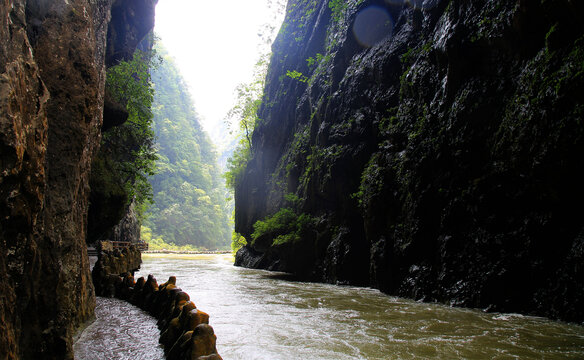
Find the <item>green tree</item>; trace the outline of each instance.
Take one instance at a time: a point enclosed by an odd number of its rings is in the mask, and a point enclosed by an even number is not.
[[[246,167],[248,161],[251,157],[252,140],[251,135],[259,120],[257,114],[262,102],[269,55],[264,55],[256,64],[252,81],[248,83],[239,85],[236,90],[237,97],[236,104],[227,114],[227,120],[230,124],[231,130],[235,135],[238,140],[237,145],[231,156],[227,161],[227,171],[223,174],[228,188],[233,190],[238,177]]]
[[[267,71],[268,59],[263,56],[256,64],[253,79],[249,83],[241,84],[236,88],[237,100],[236,105],[228,112],[227,119],[234,119],[239,128],[239,135],[247,142],[246,146],[251,147],[251,134],[258,120],[257,112],[262,102],[263,93],[265,82],[265,76]]]
[[[269,56],[269,54],[262,56],[255,66],[253,79],[249,83],[241,84],[237,87],[236,92],[237,96],[236,105],[228,112],[226,121],[230,124],[231,133],[235,135],[237,144],[230,157],[227,159],[226,170],[223,175],[227,187],[234,193],[236,183],[245,170],[251,157],[252,141],[252,134],[259,120],[257,113],[262,103]],[[247,243],[240,234],[233,232],[232,237],[231,246],[234,253]]]
[[[106,76],[106,89],[111,98],[126,109],[129,115],[126,122],[103,132],[100,149],[93,161],[90,182],[91,191],[88,218],[88,242],[108,238],[113,227],[118,224],[125,214],[131,202],[134,202],[139,218],[143,216],[145,208],[149,205],[152,199],[152,189],[147,179],[155,172],[156,151],[154,145],[154,134],[151,128],[152,118],[151,106],[153,99],[153,88],[150,79],[150,68],[156,65],[156,54],[137,51],[132,60],[123,62],[109,69]]]

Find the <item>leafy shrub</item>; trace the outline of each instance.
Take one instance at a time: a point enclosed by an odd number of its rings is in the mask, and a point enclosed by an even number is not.
[[[272,245],[281,245],[287,243],[292,243],[300,241],[302,238],[303,233],[313,226],[314,222],[314,218],[309,215],[304,213],[299,215],[291,208],[282,208],[277,213],[262,220],[257,221],[254,225],[254,231],[252,234],[252,245],[254,245],[256,240],[261,237],[267,236],[272,237]]]
[[[110,170],[122,183],[128,196],[128,201],[135,200],[139,207],[152,201],[152,188],[147,178],[156,173],[156,163],[157,158],[154,133],[152,129],[153,114],[151,109],[154,93],[150,75],[150,71],[157,66],[155,52],[148,53],[137,50],[134,55],[132,60],[121,62],[107,71],[106,86],[108,91],[115,100],[125,105],[129,115],[127,122],[103,133],[101,149],[98,158],[105,158],[111,166]]]

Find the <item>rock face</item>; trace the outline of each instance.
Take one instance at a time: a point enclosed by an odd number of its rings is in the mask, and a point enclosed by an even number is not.
[[[140,222],[136,213],[134,203],[131,203],[125,215],[119,223],[113,228],[111,240],[114,241],[122,241],[136,243],[140,242]]]
[[[115,50],[115,44],[107,40],[112,1],[71,0],[67,1],[35,1],[13,0],[3,2],[0,8],[0,125],[0,290],[0,358],[27,358],[60,359],[72,357],[71,340],[76,328],[93,315],[94,297],[85,245],[88,198],[88,182],[91,160],[99,144],[103,112],[106,53],[132,52],[130,48]],[[133,7],[153,8],[153,0],[137,1],[115,1],[116,6],[128,8],[126,3],[131,2]],[[142,25],[151,28],[153,24],[153,13],[140,19]],[[132,40],[124,42],[124,46],[136,45]]]
[[[252,158],[236,189],[236,228],[250,243],[239,251],[235,260],[238,265],[288,271],[314,280],[374,286],[390,294],[457,305],[534,314],[580,322],[584,319],[584,231],[583,202],[584,130],[584,4],[561,0],[431,1],[369,1],[339,2],[289,0],[287,17],[275,43],[259,122],[253,135]],[[299,214],[309,214],[314,220],[301,239],[288,242],[260,239],[251,244],[254,223],[290,206]],[[291,204],[290,192],[300,200]]]
[[[19,348],[18,340],[21,330],[19,312],[26,310],[17,299],[19,295],[14,278],[22,278],[25,270],[24,254],[36,254],[33,231],[41,219],[40,212],[44,202],[45,166],[47,130],[46,104],[49,94],[41,79],[24,26],[26,19],[24,2],[11,4],[4,2],[0,7],[0,90],[0,270],[0,358],[16,358]]]
[[[110,297],[114,297],[122,284],[122,281],[119,279],[121,274],[129,274],[133,276],[134,272],[140,268],[141,262],[141,253],[136,246],[130,246],[121,250],[114,250],[111,242],[100,242],[99,248],[98,259],[92,270],[92,279],[95,289],[96,296]]]

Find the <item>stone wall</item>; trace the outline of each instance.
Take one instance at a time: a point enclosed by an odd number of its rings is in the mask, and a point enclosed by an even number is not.
[[[136,246],[132,245],[121,250],[117,249],[114,250],[111,242],[104,241],[99,243],[98,248],[98,259],[92,270],[92,277],[96,295],[99,296],[113,297],[116,293],[116,287],[118,284],[118,279],[120,274],[128,273],[132,275],[140,268],[141,260],[141,254],[139,250]]]

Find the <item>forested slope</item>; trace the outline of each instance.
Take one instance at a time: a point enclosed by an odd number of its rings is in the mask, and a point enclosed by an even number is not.
[[[158,52],[163,58],[162,64],[151,73],[155,89],[153,108],[154,118],[154,130],[156,135],[159,159],[157,163],[158,173],[151,178],[155,203],[151,206],[145,225],[152,230],[152,238],[161,238],[167,243],[173,243],[177,245],[193,245],[197,247],[211,249],[229,246],[231,235],[225,190],[217,164],[217,156],[212,143],[201,126],[186,84],[173,61],[163,48],[158,47]]]

